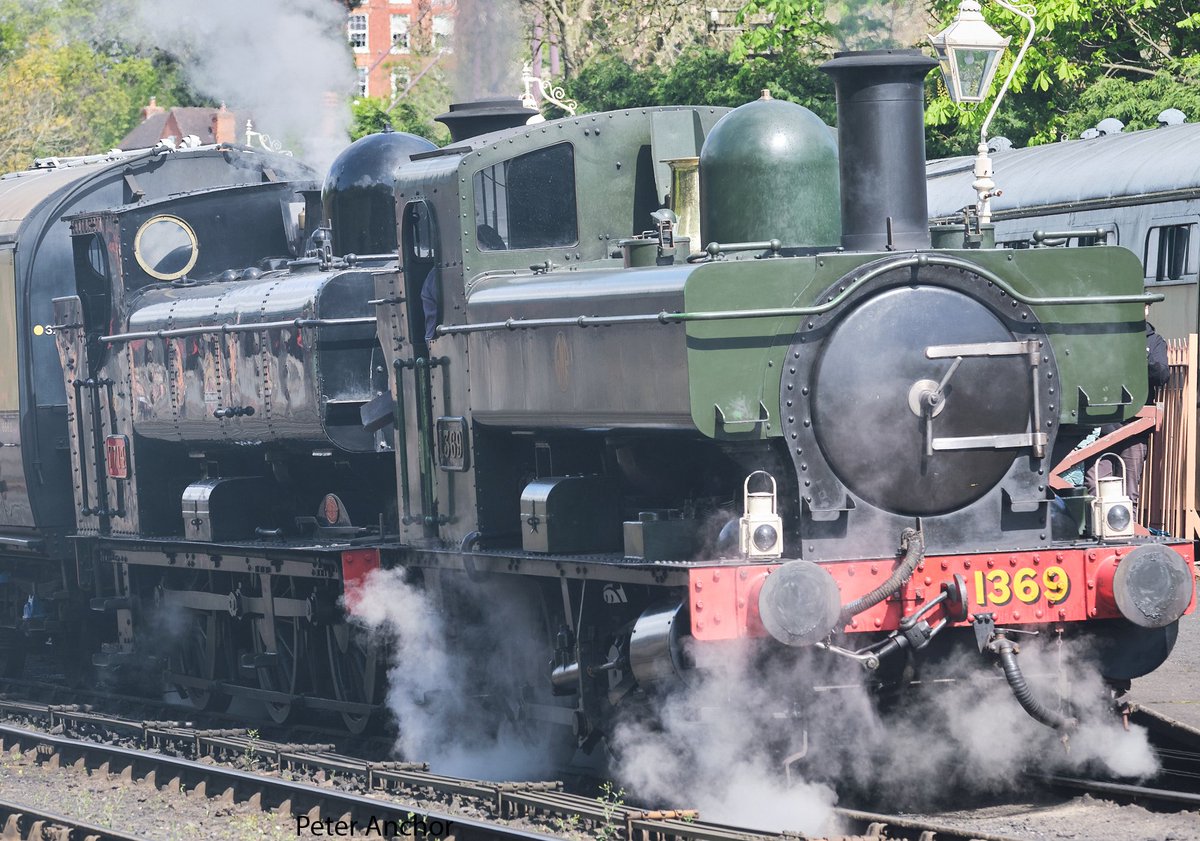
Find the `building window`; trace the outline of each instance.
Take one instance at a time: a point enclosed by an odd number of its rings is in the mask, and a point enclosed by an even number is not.
[[[357,95],[360,97],[366,97],[368,94],[368,68],[364,67],[356,67],[357,75]]]
[[[366,52],[368,47],[368,29],[367,16],[360,14],[354,14],[349,16],[347,28],[350,45],[355,52]]]
[[[404,93],[408,88],[411,83],[411,72],[406,68],[393,68],[390,75],[391,81],[391,91],[393,96],[398,96]]]
[[[433,40],[433,45],[435,49],[450,49],[452,45],[452,41],[454,28],[454,19],[446,15],[435,15],[432,22]]]
[[[1181,280],[1186,275],[1196,273],[1195,259],[1192,253],[1196,241],[1195,232],[1196,224],[1183,224],[1154,227],[1150,229],[1147,235],[1144,257],[1145,277],[1156,282]]]
[[[575,244],[578,240],[575,178],[572,146],[568,143],[560,143],[486,168],[476,173],[473,180],[477,242],[482,251],[555,247]]]
[[[408,52],[410,48],[410,39],[409,28],[410,20],[408,15],[402,15],[394,14],[390,16],[391,34],[391,40],[394,50],[400,52]]]

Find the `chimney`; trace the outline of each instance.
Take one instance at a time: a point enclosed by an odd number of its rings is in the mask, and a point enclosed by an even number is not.
[[[433,118],[449,128],[454,143],[479,135],[510,128],[514,128],[526,125],[531,117],[537,116],[540,112],[524,106],[518,98],[497,98],[456,103],[452,103],[448,112]]]
[[[152,116],[161,113],[165,110],[156,104],[156,97],[151,96],[149,102],[149,104],[141,109],[141,119],[143,122]]]
[[[222,102],[220,108],[212,114],[211,129],[214,143],[236,143],[237,139],[235,118],[233,113],[227,110],[226,105]]]
[[[842,246],[849,251],[911,250],[930,247],[924,137],[924,78],[937,62],[913,49],[836,53],[834,59],[821,65],[821,69],[833,77],[836,91],[842,219]]]

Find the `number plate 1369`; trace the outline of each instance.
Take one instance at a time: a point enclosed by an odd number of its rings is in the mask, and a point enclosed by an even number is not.
[[[1010,571],[1006,569],[976,570],[972,577],[974,603],[981,607],[1006,605],[1015,600],[1025,604],[1034,604],[1043,599],[1051,605],[1061,604],[1069,597],[1071,585],[1067,572],[1061,566],[1051,566],[1043,569],[1023,568]]]

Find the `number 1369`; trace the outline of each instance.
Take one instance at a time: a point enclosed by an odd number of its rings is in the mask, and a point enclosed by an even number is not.
[[[1044,597],[1051,604],[1059,604],[1068,597],[1070,589],[1069,577],[1062,567],[1052,566],[1040,571],[1029,568],[1023,568],[1010,575],[1009,570],[997,569],[986,571],[979,570],[974,573],[974,592],[976,605],[985,606],[992,605],[1001,606],[1010,603],[1014,597],[1022,603],[1032,604]]]

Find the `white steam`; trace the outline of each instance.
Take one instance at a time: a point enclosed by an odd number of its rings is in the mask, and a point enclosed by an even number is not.
[[[406,582],[403,570],[375,570],[365,579],[354,607],[355,619],[390,642],[387,704],[399,723],[398,750],[404,760],[428,762],[435,771],[481,778],[516,779],[542,776],[555,771],[551,741],[566,734],[526,728],[515,722],[517,700],[528,694],[527,681],[540,674],[545,682],[549,660],[544,639],[539,638],[540,613],[526,592],[494,580],[472,594],[467,582],[454,582],[452,589],[437,586],[437,572],[429,571],[425,583]]]
[[[1157,769],[1157,761],[1142,728],[1125,729],[1112,717],[1102,679],[1079,646],[1021,638],[1020,664],[1035,695],[1048,709],[1059,710],[1061,698],[1071,701],[1060,710],[1078,718],[1079,726],[1064,740],[1058,732],[1033,720],[1020,708],[998,669],[972,649],[922,671],[919,684],[888,710],[878,713],[873,705],[846,701],[854,693],[839,691],[837,702],[821,705],[814,728],[817,743],[824,741],[836,749],[827,754],[819,743],[824,770],[896,802],[919,805],[948,791],[947,782],[966,792],[996,792],[1013,790],[1026,783],[1025,770],[1049,773],[1106,773],[1126,777],[1150,777]]]
[[[1034,721],[1018,705],[998,669],[973,650],[927,670],[897,702],[882,706],[865,686],[869,676],[855,665],[811,652],[765,660],[747,646],[708,650],[687,688],[667,698],[653,724],[644,719],[621,724],[614,734],[615,774],[639,797],[698,808],[703,818],[773,831],[836,832],[833,787],[853,793],[854,805],[882,810],[935,808],[961,795],[1010,792],[1029,784],[1028,772],[1092,774],[1145,778],[1157,771],[1157,760],[1142,728],[1124,729],[1108,710],[1103,682],[1080,650],[1023,639],[1020,662],[1039,699],[1052,710],[1058,707],[1059,691],[1073,702],[1069,709],[1080,724],[1065,741],[1058,732]],[[799,782],[786,785],[782,757],[807,747],[808,756],[792,767]]]
[[[454,95],[457,102],[475,99],[516,96],[520,95],[521,39],[524,29],[517,0],[458,0],[454,37],[456,62]]]
[[[267,133],[308,163],[323,170],[348,142],[349,111],[348,96],[353,91],[354,71],[346,33],[346,7],[335,0],[209,0],[110,0],[104,19],[114,38],[143,47],[156,47],[179,59],[189,85],[200,95],[225,102],[231,110],[252,114],[256,131]]]
[[[1030,785],[1028,772],[1092,774],[1145,778],[1157,771],[1157,760],[1142,729],[1125,730],[1113,716],[1102,681],[1082,645],[1020,636],[1020,663],[1037,699],[1080,720],[1068,738],[1030,718],[1017,704],[993,658],[975,652],[973,635],[959,631],[957,654],[923,666],[903,693],[884,704],[866,686],[871,676],[854,663],[816,650],[786,650],[750,641],[692,646],[696,666],[685,685],[661,696],[628,694],[607,740],[612,773],[634,801],[653,807],[698,809],[704,820],[733,823],[761,830],[816,834],[837,832],[834,788],[877,810],[938,808],[967,793],[1004,793]],[[493,577],[478,585],[430,570],[408,582],[401,570],[372,572],[354,609],[358,620],[391,643],[388,702],[399,723],[398,749],[405,759],[427,761],[438,771],[488,778],[542,778],[561,774],[573,743],[568,728],[521,722],[518,706],[524,699],[543,704],[549,666],[548,611],[529,584]],[[781,759],[793,757],[790,781]],[[616,692],[629,685],[614,673]]]
[[[788,786],[779,764],[772,760],[767,746],[755,730],[758,714],[787,711],[786,694],[776,694],[756,670],[747,647],[738,645],[698,652],[702,659],[689,686],[665,699],[656,721],[646,717],[619,723],[612,740],[615,774],[639,798],[698,810],[705,821],[727,822],[765,831],[793,831],[811,835],[824,831],[830,822],[835,796],[830,786],[802,782]]]

